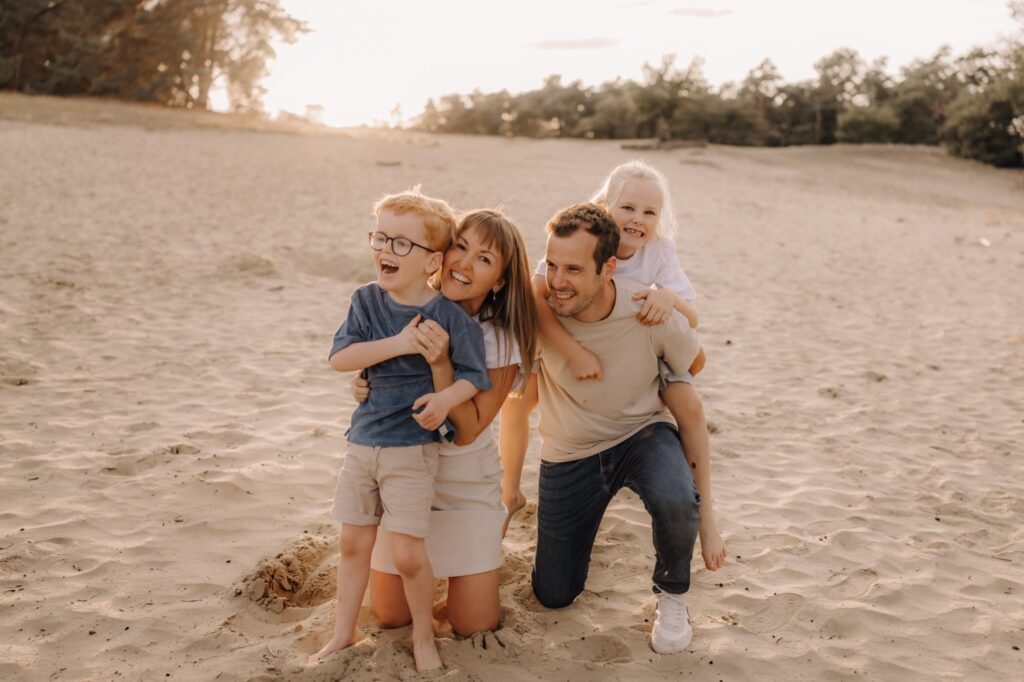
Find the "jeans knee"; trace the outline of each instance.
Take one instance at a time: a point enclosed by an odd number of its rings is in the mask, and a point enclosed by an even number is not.
[[[536,598],[541,605],[550,609],[558,609],[566,607],[572,604],[581,591],[580,589],[573,589],[567,585],[546,585],[544,582],[537,579],[536,574],[534,574],[532,581],[533,590]]]

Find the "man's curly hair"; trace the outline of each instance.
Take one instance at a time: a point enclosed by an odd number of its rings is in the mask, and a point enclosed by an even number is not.
[[[618,227],[608,212],[598,205],[591,203],[578,203],[562,209],[548,222],[546,228],[548,234],[560,237],[570,236],[582,228],[599,240],[593,253],[597,272],[600,273],[607,260],[615,255],[619,246],[620,235]]]

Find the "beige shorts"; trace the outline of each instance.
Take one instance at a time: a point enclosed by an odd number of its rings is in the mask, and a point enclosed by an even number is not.
[[[438,470],[438,443],[400,447],[377,447],[348,443],[346,456],[337,480],[332,515],[335,520],[354,525],[383,525],[388,530],[420,538],[427,537],[429,530],[429,513],[434,494],[434,479]]]

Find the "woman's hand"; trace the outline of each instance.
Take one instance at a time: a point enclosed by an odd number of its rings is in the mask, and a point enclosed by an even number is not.
[[[414,349],[424,357],[429,364],[433,365],[448,361],[449,336],[443,327],[435,321],[427,319],[412,330],[414,340],[413,345]]]
[[[633,300],[646,299],[637,317],[638,321],[645,326],[651,326],[661,324],[666,321],[674,308],[676,293],[669,289],[660,289],[652,290],[648,289],[634,294]]]
[[[362,403],[368,398],[370,390],[370,385],[368,380],[364,378],[359,374],[355,374],[350,382],[351,394],[357,403]]]
[[[423,428],[429,431],[437,430],[444,422],[452,406],[444,392],[436,392],[423,395],[413,403],[413,418]],[[422,407],[423,409],[416,413]]]

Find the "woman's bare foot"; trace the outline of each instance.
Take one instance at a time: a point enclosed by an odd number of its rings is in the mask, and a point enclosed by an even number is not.
[[[507,502],[504,503],[508,511],[502,530],[502,538],[504,538],[506,534],[511,521],[514,515],[526,506],[526,498],[520,489],[517,493],[515,500],[510,504]]]
[[[306,662],[307,667],[318,665],[335,652],[346,648],[355,643],[356,638],[354,633],[347,638],[340,638],[337,636],[333,637],[322,649],[315,654],[309,657]]]
[[[701,516],[698,533],[700,540],[702,557],[708,570],[715,571],[722,567],[728,554],[726,546],[717,527],[712,513],[701,510]]]
[[[436,646],[435,641],[432,636],[429,640],[413,641],[413,651],[417,672],[422,673],[443,668],[443,664]]]

